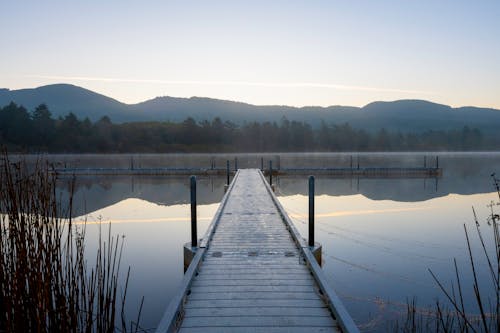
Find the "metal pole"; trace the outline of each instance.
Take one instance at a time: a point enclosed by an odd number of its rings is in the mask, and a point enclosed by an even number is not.
[[[226,165],[227,181],[227,185],[231,184],[230,183],[230,163],[228,159]]]
[[[264,159],[265,158],[261,157],[261,171],[264,171]]]
[[[238,160],[235,156],[235,163],[234,161],[235,165],[235,171],[239,170],[238,169]]]
[[[353,166],[353,158],[351,154],[350,159],[350,167],[352,170]]]
[[[190,195],[191,203],[191,241],[192,247],[197,247],[197,212],[196,191],[196,177],[191,175],[190,180],[190,191],[191,197]]]
[[[315,185],[315,181],[314,176],[310,176],[309,179],[309,244],[307,244],[311,247],[314,247],[315,243],[314,234],[314,199]]]
[[[270,160],[269,163],[269,184],[272,185],[272,175],[273,171],[272,166],[272,160]]]
[[[436,169],[440,168],[439,167],[439,158],[440,157],[436,156]]]

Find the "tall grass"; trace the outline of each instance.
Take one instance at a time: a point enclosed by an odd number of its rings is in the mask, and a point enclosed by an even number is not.
[[[467,285],[463,284],[463,274],[459,269],[456,259],[454,261],[454,273],[455,277],[450,287],[446,286],[433,271],[429,269],[430,274],[443,293],[450,304],[450,308],[437,301],[434,310],[423,315],[416,305],[416,301],[408,302],[406,318],[403,323],[397,323],[391,330],[397,332],[487,332],[500,332],[500,231],[499,227],[500,215],[496,213],[495,206],[500,205],[500,181],[495,174],[491,174],[499,202],[492,201],[488,206],[490,210],[486,223],[488,227],[488,231],[492,233],[492,242],[486,241],[481,228],[482,224],[478,219],[474,208],[472,208],[476,231],[480,245],[481,253],[473,253],[469,231],[464,224],[464,228],[470,272],[472,277],[472,286]],[[482,258],[486,262],[489,278],[485,280],[479,278],[478,261]],[[466,301],[464,295],[472,287],[473,298],[471,302]]]
[[[111,332],[119,330],[125,331],[125,320],[121,311],[121,324],[116,324],[120,319],[117,307],[124,304],[128,277],[128,272],[125,278],[123,293],[118,293],[120,269],[123,241],[119,236],[113,237],[108,229],[107,237],[100,237],[94,265],[90,269],[86,259],[85,244],[85,226],[75,226],[72,220],[71,211],[72,199],[67,207],[61,207],[56,196],[56,179],[49,171],[49,167],[40,162],[33,168],[24,163],[11,163],[5,154],[0,159],[0,332]]]

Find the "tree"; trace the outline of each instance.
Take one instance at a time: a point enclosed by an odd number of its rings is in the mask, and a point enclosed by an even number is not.
[[[35,142],[40,146],[46,148],[50,146],[54,138],[55,132],[55,122],[51,115],[51,113],[48,108],[46,104],[40,104],[33,112],[32,117],[34,132]]]

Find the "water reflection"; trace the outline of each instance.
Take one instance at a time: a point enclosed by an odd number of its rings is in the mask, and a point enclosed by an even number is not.
[[[115,204],[74,219],[78,224],[87,221],[86,226],[87,255],[90,263],[94,257],[100,228],[107,230],[108,224],[111,223],[111,233],[115,235],[123,235],[125,239],[122,267],[124,271],[131,266],[131,272],[127,294],[127,304],[126,315],[129,320],[135,320],[142,297],[145,299],[141,317],[142,327],[146,329],[155,327],[181,282],[183,275],[183,246],[190,238],[189,221],[189,208],[186,204],[164,206],[139,199],[132,198],[121,201]],[[205,231],[219,204],[199,205],[198,213],[199,217],[198,228],[201,236]]]
[[[456,258],[463,269],[463,283],[468,286],[473,285],[467,264],[463,227],[465,223],[471,230],[475,227],[470,206],[476,206],[480,221],[485,221],[488,213],[487,204],[497,198],[492,186],[490,173],[500,170],[500,154],[445,154],[440,156],[440,164],[444,170],[443,177],[438,179],[363,179],[316,177],[317,241],[322,243],[324,251],[324,269],[328,277],[357,322],[367,331],[385,331],[387,320],[397,318],[406,311],[406,299],[415,295],[421,305],[432,305],[437,296],[442,296],[427,270],[429,267],[445,281],[452,279],[452,258]],[[125,235],[124,265],[132,267],[127,310],[129,318],[136,314],[141,297],[145,296],[141,327],[154,328],[183,277],[182,245],[189,240],[189,177],[131,177],[77,177],[74,198],[74,215],[87,220],[87,239],[91,250],[98,231],[99,221],[112,223],[112,232]],[[301,177],[281,177],[277,179],[277,194],[303,236],[307,236],[307,176]],[[225,177],[198,177],[199,233],[203,234],[223,197]],[[69,179],[60,179],[59,193],[63,201],[68,202]],[[382,165],[381,156],[375,154],[369,162]],[[336,161],[348,164],[349,156],[340,154]],[[478,269],[484,274],[486,262],[478,261]],[[482,226],[487,241],[491,241],[487,226]],[[310,159],[318,164],[321,156],[312,154]],[[479,252],[477,238],[473,240],[475,254]],[[391,164],[401,156],[390,155]],[[473,299],[469,289],[466,294],[467,300]],[[360,162],[367,163],[369,158],[364,156]],[[244,159],[240,158],[238,163],[245,167]],[[283,156],[280,163],[290,163]],[[305,158],[294,161],[299,165]],[[415,159],[405,163],[414,165]]]
[[[471,206],[475,206],[481,221],[485,221],[488,214],[487,203],[498,198],[496,192],[471,195],[451,195],[419,202],[400,202],[389,200],[374,201],[362,195],[340,196],[335,197],[323,195],[316,197],[316,211],[318,215],[316,230],[316,238],[323,246],[324,269],[332,285],[341,297],[356,321],[367,331],[384,332],[388,321],[398,319],[406,313],[406,299],[416,296],[421,307],[434,306],[437,296],[443,301],[445,297],[432,279],[428,269],[433,270],[446,283],[454,277],[452,258],[456,258],[462,272],[466,308],[472,310],[474,301],[463,226],[465,224],[471,232],[473,252],[480,256],[482,249],[474,231],[475,226]],[[307,235],[307,217],[308,197],[300,195],[279,197],[302,235]],[[482,284],[489,280],[487,263],[481,258],[476,262]],[[483,222],[483,234],[491,246],[492,241],[487,224]],[[483,288],[483,293],[488,295],[489,290]]]
[[[134,176],[126,177],[122,176],[106,177],[77,176],[74,183],[73,204],[73,215],[77,216],[96,211],[123,201],[130,198],[135,198],[162,206],[169,206],[189,203],[189,177]],[[220,177],[197,177],[198,203],[202,205],[207,204],[219,203],[223,196],[225,179]],[[63,205],[67,205],[69,201],[69,193],[74,179],[67,177],[58,179],[58,189]]]
[[[500,153],[464,154],[441,154],[439,162],[443,170],[443,176],[439,178],[407,178],[399,179],[387,178],[383,179],[365,178],[339,178],[317,177],[316,190],[318,195],[344,196],[346,195],[361,194],[373,200],[388,200],[412,202],[421,201],[453,194],[465,194],[486,193],[492,190],[490,174],[500,168]],[[137,198],[162,205],[171,205],[189,203],[189,184],[188,177],[121,176],[111,177],[87,177],[81,176],[76,179],[74,199],[74,214],[79,215],[97,210],[129,198]],[[224,177],[198,177],[198,203],[203,204],[219,203],[223,195]],[[423,156],[409,158],[406,154],[390,154],[384,163],[383,155],[374,154],[361,157],[363,161],[371,166],[391,165],[402,166],[415,166],[416,159]],[[302,177],[280,177],[276,180],[281,195],[307,194],[307,176]],[[281,157],[281,163],[296,167],[304,166],[305,157],[298,158],[299,155],[288,154],[288,159]],[[70,179],[60,178],[60,193],[63,200],[67,201]],[[322,154],[312,154],[309,164],[318,167],[326,164],[320,158],[330,159]],[[256,167],[249,156],[247,163],[241,155],[238,160],[239,165]],[[344,154],[331,155],[337,158],[336,165],[349,162],[337,160],[346,159],[351,155]],[[193,164],[196,159],[192,157],[185,162]],[[203,155],[205,159],[211,155]],[[289,155],[294,156],[294,161]]]

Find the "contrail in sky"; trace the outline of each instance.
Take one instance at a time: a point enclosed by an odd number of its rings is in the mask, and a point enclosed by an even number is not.
[[[151,83],[156,84],[171,85],[226,86],[240,86],[257,87],[280,88],[316,88],[342,90],[383,92],[412,94],[421,95],[436,95],[433,92],[407,89],[384,88],[364,86],[348,85],[324,83],[304,82],[293,82],[289,83],[283,82],[259,82],[237,81],[193,81],[171,80],[141,79],[117,78],[93,77],[71,76],[59,76],[37,75],[28,75],[27,77],[44,79],[57,80],[88,81],[127,83]]]

